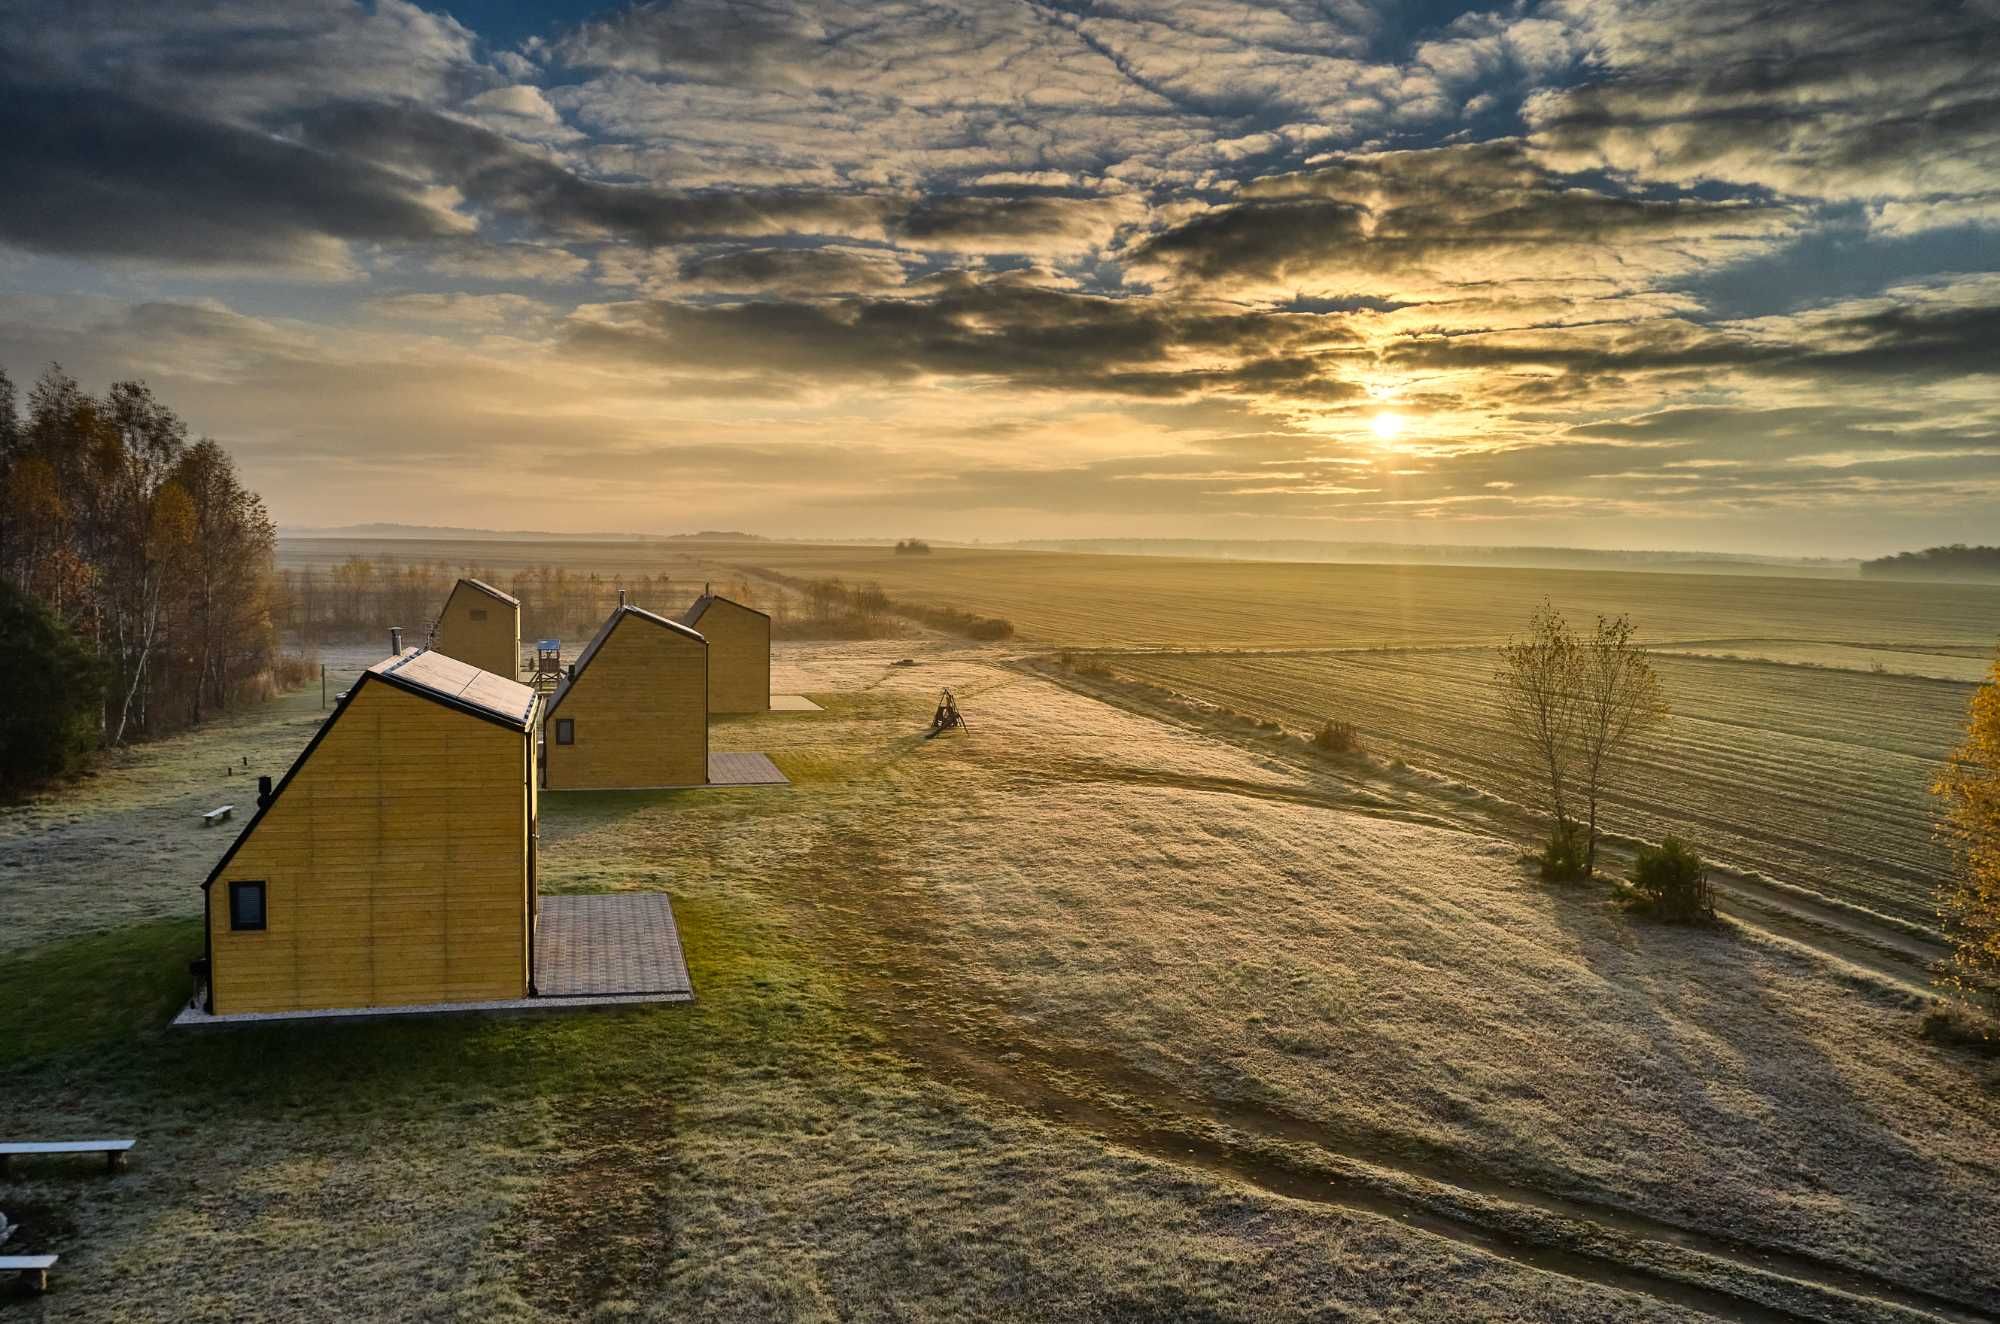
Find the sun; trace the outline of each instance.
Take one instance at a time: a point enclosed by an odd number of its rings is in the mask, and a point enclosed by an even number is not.
[[[1385,410],[1375,414],[1371,421],[1371,427],[1376,436],[1383,440],[1390,440],[1399,435],[1402,430],[1404,421],[1401,415],[1393,411]]]

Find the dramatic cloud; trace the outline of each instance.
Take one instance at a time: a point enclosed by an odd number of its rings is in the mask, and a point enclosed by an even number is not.
[[[1894,208],[1889,226],[1908,233],[1932,224],[1991,223],[2000,193],[2000,93],[1993,74],[2000,62],[2000,5],[1988,0],[1836,0],[1825,4],[1748,7],[1722,0],[1656,5],[1620,0],[1583,0],[1562,7],[1581,31],[1606,77],[1582,86],[1542,91],[1526,108],[1538,150],[1559,169],[1604,167],[1647,180],[1683,184],[1712,180],[1763,187],[1788,196],[1871,201]]]
[[[1219,208],[1147,240],[1135,253],[1135,265],[1181,282],[1269,295],[1423,297],[1502,280],[1628,288],[1753,254],[1794,230],[1794,218],[1783,208],[1682,198],[1650,200],[1584,187],[1533,164],[1516,141],[1337,158],[1310,171],[1262,177],[1244,186],[1242,202]]]
[[[921,532],[1052,534],[1402,535],[1812,548],[1837,525],[1859,551],[1914,534],[1967,537],[2000,496],[1995,227],[2000,227],[2000,0],[1840,0],[1792,6],[1561,0],[1477,4],[784,0],[611,4],[526,38],[408,0],[0,0],[0,364],[19,379],[53,358],[92,379],[143,373],[201,426],[235,445],[287,521],[453,515],[452,523],[656,528],[662,514],[788,533]]]
[[[352,159],[322,153],[232,125],[147,107],[105,91],[79,92],[0,85],[0,116],[9,127],[0,137],[0,172],[9,196],[0,206],[0,239],[39,252],[177,261],[206,265],[269,265],[337,270],[345,265],[339,240],[419,241],[455,235],[470,227],[405,177]]]

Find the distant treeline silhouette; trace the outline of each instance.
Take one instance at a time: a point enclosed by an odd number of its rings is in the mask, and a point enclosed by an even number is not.
[[[384,639],[389,626],[401,626],[410,643],[422,643],[452,587],[460,577],[476,578],[521,599],[523,640],[551,639],[588,640],[616,604],[622,588],[632,604],[675,619],[702,593],[706,581],[663,574],[605,574],[549,565],[506,573],[475,564],[453,565],[440,561],[406,562],[387,556],[375,558],[351,557],[322,571],[311,567],[279,571],[274,613],[280,628],[307,643]],[[735,581],[713,585],[725,595],[759,607],[747,582]]]
[[[1967,545],[1962,543],[1902,553],[1863,562],[1859,572],[1866,577],[1981,579],[2000,578],[2000,547]]]
[[[899,616],[972,639],[995,641],[1012,637],[1015,627],[1005,618],[983,616],[960,609],[891,599],[878,583],[851,586],[838,579],[807,579],[757,567],[753,573],[789,588],[803,599],[807,610],[805,618],[786,620],[774,612],[774,628],[784,637],[874,637],[884,632],[880,627],[886,616]]]
[[[0,582],[13,592],[8,639],[0,640],[17,675],[41,668],[36,699],[48,736],[25,732],[25,717],[7,727],[4,775],[49,754],[35,742],[57,738],[63,749],[17,785],[66,770],[92,745],[117,745],[178,730],[271,685],[276,640],[269,613],[275,530],[260,498],[241,483],[230,454],[210,438],[190,441],[187,425],[142,382],[122,381],[95,397],[53,364],[21,400],[12,381],[0,371]]]

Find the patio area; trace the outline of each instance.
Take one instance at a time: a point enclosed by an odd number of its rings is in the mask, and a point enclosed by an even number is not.
[[[421,1015],[566,1011],[591,1008],[693,1001],[694,994],[668,896],[655,892],[542,896],[535,952],[536,996],[502,1000],[211,1015],[197,1006],[185,1007],[170,1023],[176,1027],[199,1027],[291,1021],[330,1021]]]
[[[668,896],[659,892],[594,895],[544,895],[536,945],[536,984],[541,997],[565,999],[650,996],[666,1000],[692,998],[692,988]]]

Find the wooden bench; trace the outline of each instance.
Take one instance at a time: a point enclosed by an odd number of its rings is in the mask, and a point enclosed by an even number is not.
[[[233,817],[234,804],[225,804],[202,814],[203,826],[210,827]]]
[[[137,1143],[131,1139],[104,1139],[98,1140],[32,1142],[0,1142],[0,1177],[5,1175],[13,1158],[20,1156],[56,1155],[87,1153],[102,1153],[106,1156],[108,1170],[116,1171],[123,1166],[126,1154]]]
[[[57,1262],[58,1256],[54,1254],[0,1256],[0,1272],[11,1271],[20,1273],[20,1280],[30,1292],[39,1293],[47,1291],[47,1271]]]

